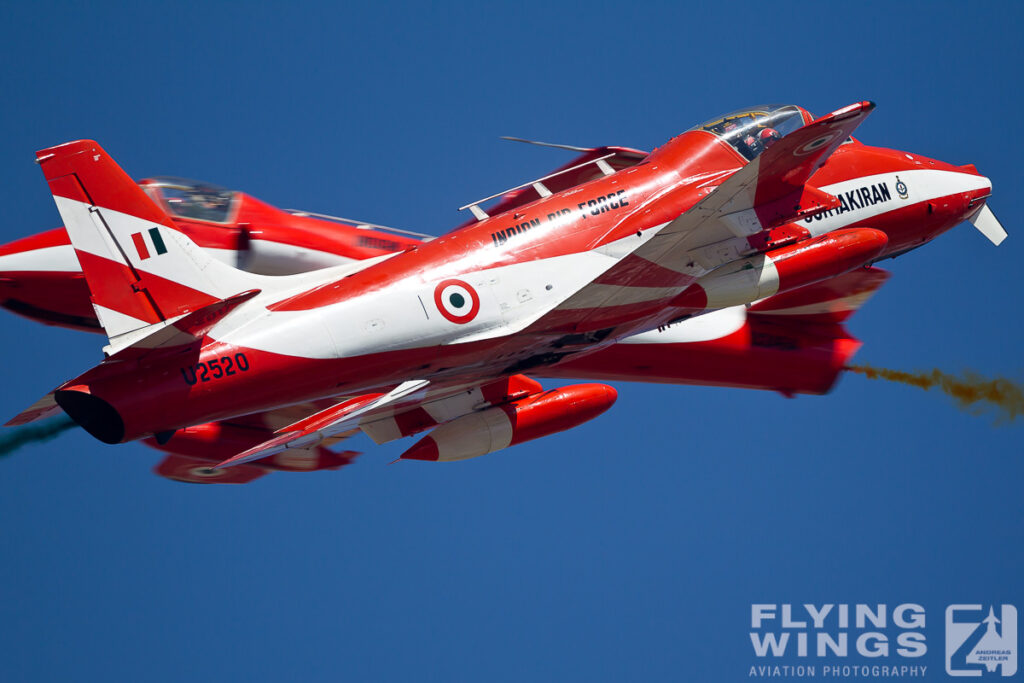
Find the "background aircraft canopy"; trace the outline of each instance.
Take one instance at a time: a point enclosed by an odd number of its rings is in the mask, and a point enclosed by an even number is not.
[[[218,223],[230,223],[238,202],[238,193],[213,184],[187,179],[168,176],[160,176],[142,180],[140,184],[174,217]]]
[[[807,122],[801,109],[797,106],[772,104],[757,106],[736,111],[710,120],[690,130],[702,130],[713,134],[729,144],[748,160],[752,160],[758,156],[776,140],[801,127]]]

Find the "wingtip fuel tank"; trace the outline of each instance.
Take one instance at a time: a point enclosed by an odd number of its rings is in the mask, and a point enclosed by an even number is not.
[[[401,458],[431,461],[454,461],[485,455],[511,446],[572,428],[597,417],[613,405],[618,395],[613,387],[602,384],[578,384],[548,391],[485,410],[468,414],[438,427],[402,454]]]

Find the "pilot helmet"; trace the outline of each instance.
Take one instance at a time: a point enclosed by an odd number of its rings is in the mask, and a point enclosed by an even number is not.
[[[760,132],[758,136],[765,149],[766,149],[775,142],[782,138],[778,131],[773,128],[766,128]]]

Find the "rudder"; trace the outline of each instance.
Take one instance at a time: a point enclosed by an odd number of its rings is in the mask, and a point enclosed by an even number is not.
[[[111,340],[139,329],[177,317],[257,286],[254,276],[217,263],[177,229],[173,222],[95,141],[81,140],[38,151],[37,157],[69,235],[90,290],[93,304],[101,324]]]

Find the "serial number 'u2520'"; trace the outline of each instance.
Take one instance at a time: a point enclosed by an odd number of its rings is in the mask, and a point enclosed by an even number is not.
[[[233,355],[228,355],[218,359],[198,363],[194,365],[180,368],[182,376],[186,384],[193,385],[199,382],[206,382],[228,376],[234,375],[239,372],[246,372],[251,368],[244,353],[240,352]]]

